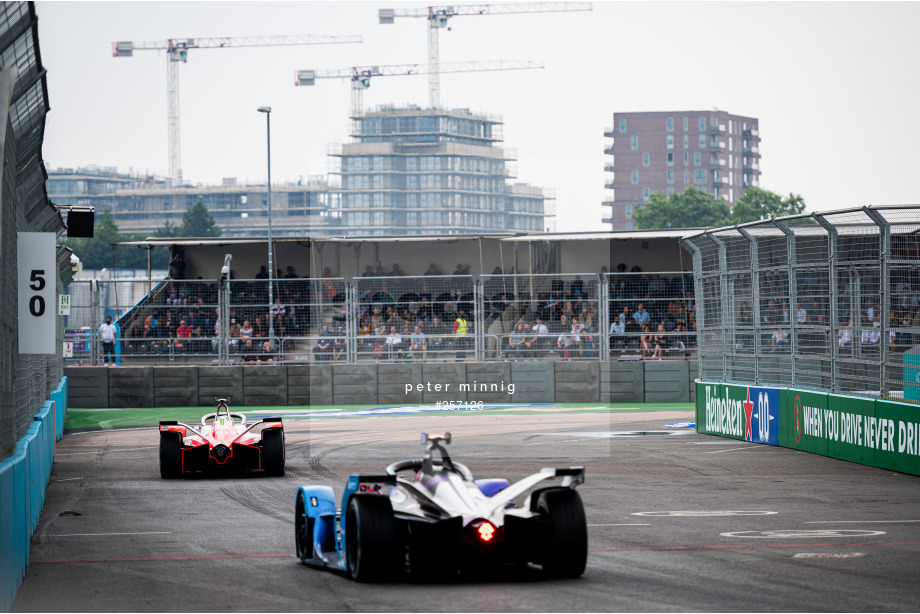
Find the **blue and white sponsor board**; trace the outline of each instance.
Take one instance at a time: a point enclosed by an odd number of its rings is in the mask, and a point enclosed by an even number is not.
[[[781,399],[781,389],[777,388],[724,384],[701,383],[703,389],[700,397],[704,402],[702,415],[697,415],[697,432],[730,437],[741,440],[772,445],[779,445],[779,422]]]

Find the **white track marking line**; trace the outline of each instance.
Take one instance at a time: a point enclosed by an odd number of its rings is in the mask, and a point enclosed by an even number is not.
[[[804,524],[863,524],[876,523],[899,522],[920,522],[920,520],[807,520]]]
[[[616,523],[612,524],[588,524],[585,526],[592,527],[596,527],[619,526],[651,526],[651,523]]]
[[[82,477],[77,477],[73,478],[52,478],[53,480],[58,481],[68,481],[85,479]]]
[[[539,445],[559,443],[563,443],[583,441],[602,441],[606,442],[613,438],[603,437],[590,437],[586,438],[573,439],[561,440],[556,440],[544,442],[536,442],[524,444],[525,445]]]
[[[44,537],[88,537],[111,536],[136,535],[170,534],[173,532],[161,531],[156,531],[154,532],[124,532],[102,533],[91,533],[83,534],[79,533],[65,534],[48,534]]]
[[[718,450],[714,451],[706,452],[707,454],[720,453],[741,450],[758,449],[760,446],[749,445],[737,448],[733,448],[725,450]]]

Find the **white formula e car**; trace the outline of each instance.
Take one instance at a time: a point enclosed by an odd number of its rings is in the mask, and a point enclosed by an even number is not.
[[[475,480],[466,466],[451,460],[444,446],[450,443],[451,435],[423,435],[421,443],[427,447],[423,458],[397,462],[387,466],[385,475],[350,475],[337,510],[333,490],[327,486],[305,486],[298,489],[295,504],[295,541],[297,557],[307,565],[345,571],[358,581],[382,581],[402,574],[414,578],[444,577],[466,571],[492,570],[507,564],[538,564],[552,577],[578,577],[585,570],[588,548],[587,528],[582,500],[574,488],[584,481],[584,467],[546,468],[511,485],[504,479]],[[555,480],[556,484],[533,488],[548,480]],[[411,471],[406,478],[398,474]]]
[[[203,416],[199,425],[194,426],[176,421],[159,421],[160,443],[159,449],[161,478],[175,478],[198,472],[212,472],[229,471],[234,473],[255,472],[277,476],[284,475],[285,465],[283,424],[281,418],[266,418],[249,424],[244,414],[230,412],[227,399],[215,399],[218,404],[216,411]]]

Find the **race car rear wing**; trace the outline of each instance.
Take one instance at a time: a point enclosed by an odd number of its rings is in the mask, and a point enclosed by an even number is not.
[[[505,506],[514,499],[542,481],[554,478],[562,478],[562,487],[572,488],[584,482],[584,467],[577,466],[566,468],[544,468],[539,472],[524,478],[498,493],[491,498],[492,504],[489,513]]]

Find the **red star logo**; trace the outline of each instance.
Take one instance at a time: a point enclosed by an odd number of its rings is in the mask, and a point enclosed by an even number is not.
[[[747,390],[747,400],[742,403],[746,418],[745,441],[752,441],[752,427],[751,423],[753,410],[753,404],[750,399],[750,387]]]

